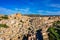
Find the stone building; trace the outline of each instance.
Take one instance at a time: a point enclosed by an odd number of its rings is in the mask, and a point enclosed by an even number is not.
[[[53,17],[39,17],[41,16],[37,17],[24,16],[18,13],[19,14],[8,15],[8,18],[10,19],[4,19],[0,20],[0,24],[5,24],[9,27],[8,28],[0,27],[0,40],[22,40],[24,35],[27,36],[27,35],[29,31],[33,31],[35,34],[33,34],[33,37],[31,33],[31,36],[28,37],[28,40],[30,40],[32,38],[32,39],[35,38],[36,37],[36,31],[40,29],[42,29],[42,32],[41,30],[42,34],[44,40],[48,40],[48,33],[46,31],[49,27],[50,26],[51,26],[53,22],[59,20],[60,18],[60,17],[56,16],[58,17],[51,16]],[[34,40],[35,40],[36,39],[34,39]]]

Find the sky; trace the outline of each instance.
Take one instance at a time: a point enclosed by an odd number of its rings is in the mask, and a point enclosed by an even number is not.
[[[3,14],[8,15],[16,13],[27,14],[33,14],[46,15],[60,15],[60,0],[0,0],[0,14]]]

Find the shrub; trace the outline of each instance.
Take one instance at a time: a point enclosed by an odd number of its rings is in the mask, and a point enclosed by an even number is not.
[[[9,27],[5,24],[0,24],[0,27],[8,28]]]
[[[58,24],[60,23],[60,21],[56,21],[55,23],[53,23],[53,25],[52,25],[53,27],[51,27],[48,30],[49,33],[48,36],[49,36],[49,40],[60,40],[60,26],[58,27]],[[55,25],[56,24],[56,25]]]
[[[9,16],[6,15],[2,16],[2,19],[8,19],[8,17]]]

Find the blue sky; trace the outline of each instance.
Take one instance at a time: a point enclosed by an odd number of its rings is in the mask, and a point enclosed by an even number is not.
[[[24,14],[34,14],[47,15],[60,15],[60,0],[0,0],[0,14],[9,14],[7,15],[13,14],[18,12]]]

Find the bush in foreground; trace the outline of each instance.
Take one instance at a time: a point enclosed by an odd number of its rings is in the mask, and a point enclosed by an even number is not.
[[[49,34],[48,33],[49,39],[50,40],[60,40],[60,26],[57,24],[60,24],[60,21],[56,21],[58,22],[54,22],[52,26],[52,28],[51,26],[48,30]]]

